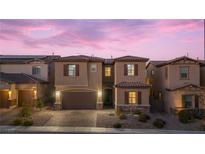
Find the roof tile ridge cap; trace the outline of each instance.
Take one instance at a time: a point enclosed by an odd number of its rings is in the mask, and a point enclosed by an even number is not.
[[[20,73],[27,77],[34,81],[34,82],[38,83],[38,81],[36,79],[32,78],[33,77],[25,73]]]

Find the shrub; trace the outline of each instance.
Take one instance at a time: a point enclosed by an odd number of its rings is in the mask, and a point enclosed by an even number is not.
[[[113,128],[121,128],[122,127],[121,123],[115,123],[113,126]]]
[[[164,120],[160,119],[155,119],[155,121],[153,123],[154,126],[158,128],[163,128],[166,123]]]
[[[194,116],[193,118],[193,112],[190,110],[183,110],[179,112],[178,115],[179,121],[182,123],[186,123],[184,124],[191,122],[189,121],[193,120]]]
[[[127,119],[127,116],[123,113],[121,113],[119,117],[119,119]]]
[[[18,118],[13,121],[13,125],[17,126],[22,125],[23,121],[23,119],[22,118]]]
[[[42,109],[44,105],[44,103],[42,99],[37,99],[35,102],[36,109],[37,108]]]
[[[137,109],[134,111],[134,114],[140,115],[142,112],[141,110]]]
[[[142,113],[141,113],[138,118],[138,121],[143,122],[147,122],[147,120],[150,120],[150,116],[146,114]]]
[[[26,106],[22,107],[22,108],[20,112],[21,116],[23,117],[27,117],[31,116],[32,112],[32,108],[27,106]]]
[[[26,119],[23,123],[24,126],[29,126],[33,125],[33,120],[31,119]]]

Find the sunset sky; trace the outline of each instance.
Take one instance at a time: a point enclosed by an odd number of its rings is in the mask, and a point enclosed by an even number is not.
[[[128,55],[132,55],[144,57],[147,57],[154,60],[165,59],[169,59],[188,54],[189,56],[194,58],[198,57],[202,60],[204,49],[204,20],[88,20],[82,19],[84,20],[0,20],[0,54],[34,54],[39,55],[50,54],[63,55],[61,56],[77,55],[81,54],[99,56],[107,58]]]

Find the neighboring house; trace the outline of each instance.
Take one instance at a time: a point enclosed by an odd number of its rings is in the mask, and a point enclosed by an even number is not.
[[[32,103],[35,99],[44,97],[48,91],[49,67],[49,62],[56,56],[32,56],[26,55],[28,56],[16,55],[1,55],[0,58],[0,107],[21,106],[25,103]]]
[[[191,108],[205,108],[204,101],[205,89],[201,86],[200,85],[200,64],[199,60],[197,60],[184,56],[185,57],[180,57],[172,60],[166,61],[150,61],[147,66],[148,81],[152,85],[151,92],[151,98],[153,98],[162,99],[164,103],[165,109],[167,111],[177,111],[182,109]]]
[[[200,63],[201,61],[200,70],[200,85],[204,87],[205,87],[205,60],[201,60]]]
[[[128,110],[131,108],[139,108],[143,109],[148,110],[150,105],[149,103],[150,87],[146,82],[146,62],[149,60],[146,58],[131,56],[123,56],[125,57],[120,57],[115,59],[114,70],[115,74],[114,72],[115,80],[114,78],[115,94],[115,108],[119,108],[123,110]]]
[[[81,55],[73,56],[63,57],[59,59],[54,61],[51,65],[53,72],[54,76],[52,77],[55,90],[56,99],[55,104],[55,108],[58,109],[100,109],[103,107],[102,96],[102,64],[104,59],[96,57],[92,57]]]

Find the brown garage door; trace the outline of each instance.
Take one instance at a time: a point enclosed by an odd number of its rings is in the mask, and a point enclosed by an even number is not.
[[[8,105],[8,97],[9,99],[8,91],[0,91],[0,108],[3,108],[8,107],[9,103]]]
[[[18,93],[18,106],[22,106],[24,104],[28,105],[32,105],[33,103],[33,91],[31,90],[19,90]]]
[[[62,97],[62,108],[65,109],[96,109],[96,106],[97,96],[96,92],[63,92]]]

